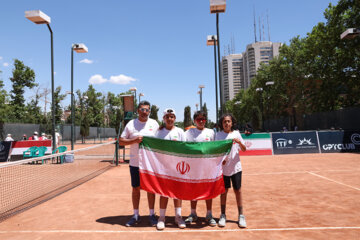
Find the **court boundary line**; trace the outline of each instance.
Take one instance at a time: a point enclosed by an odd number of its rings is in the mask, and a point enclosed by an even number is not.
[[[317,177],[325,179],[329,181],[334,182],[341,185],[349,187],[356,190],[360,191],[360,188],[355,187],[341,182],[328,178],[318,174],[311,172],[307,172],[310,174],[314,176],[318,176]]]
[[[15,233],[176,233],[180,232],[183,233],[206,232],[256,232],[279,231],[302,231],[325,230],[360,230],[360,226],[351,226],[347,227],[311,227],[289,228],[276,228],[242,229],[205,229],[203,230],[199,229],[195,229],[187,228],[189,229],[166,230],[161,231],[155,230],[149,230],[147,231],[141,230],[135,231],[137,230],[30,230],[8,231],[0,231],[0,234]]]
[[[304,171],[280,172],[272,172],[254,173],[244,173],[243,176],[251,176],[268,175],[273,175],[290,174],[303,174],[311,172],[315,173],[316,172],[353,172],[360,171],[360,169],[332,169],[334,170],[330,169],[328,170],[324,170],[308,171],[304,170]]]

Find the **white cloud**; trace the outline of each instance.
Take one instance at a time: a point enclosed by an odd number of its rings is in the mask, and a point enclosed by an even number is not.
[[[91,60],[90,60],[86,58],[82,60],[81,59],[80,63],[91,64],[95,61]]]
[[[111,76],[109,82],[116,84],[125,85],[126,85],[134,81],[136,81],[136,79],[132,78],[132,77],[121,74],[117,76]]]
[[[6,62],[4,63],[3,64],[4,67],[8,67],[9,65],[10,64]]]
[[[107,79],[103,78],[100,74],[96,74],[96,75],[91,76],[89,80],[89,83],[92,84],[102,84],[108,81]]]

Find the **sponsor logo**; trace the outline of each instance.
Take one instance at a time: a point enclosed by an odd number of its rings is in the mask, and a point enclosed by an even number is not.
[[[351,150],[355,149],[355,145],[351,143],[347,144],[326,144],[322,145],[322,149],[326,151],[335,150]]]
[[[352,143],[356,145],[360,145],[360,134],[359,133],[355,133],[351,135],[351,139]]]
[[[176,166],[176,168],[177,172],[178,172],[183,175],[190,171],[190,165],[184,161],[179,162]]]
[[[311,142],[311,138],[309,139],[303,138],[305,139],[297,139],[299,140],[299,144],[298,142],[297,146],[310,145],[315,145],[315,144]]]
[[[292,147],[288,145],[291,145],[293,143],[292,140],[289,140],[284,138],[280,138],[275,141],[277,148],[290,148]]]

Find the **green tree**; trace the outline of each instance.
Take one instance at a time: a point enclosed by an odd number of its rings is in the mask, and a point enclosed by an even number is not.
[[[159,109],[156,105],[152,105],[151,108],[150,118],[155,119],[153,120],[159,121],[158,117],[158,113]]]
[[[103,111],[104,107],[104,103],[102,99],[102,93],[98,92],[94,89],[93,85],[89,85],[87,92],[86,90],[86,95],[88,98],[87,102],[88,104],[87,112],[86,114],[88,118],[89,124],[92,127],[99,127],[103,126],[104,120],[104,113]]]
[[[14,63],[14,68],[12,72],[13,76],[9,79],[12,83],[11,98],[11,104],[13,109],[12,111],[13,121],[25,121],[25,106],[24,91],[25,93],[24,87],[30,88],[30,89],[38,85],[35,82],[35,74],[33,70],[27,66],[25,66],[23,62],[15,58]]]
[[[192,125],[191,114],[191,110],[190,106],[186,106],[184,109],[184,128],[185,128]]]
[[[61,86],[57,86],[54,92],[54,96],[55,114],[55,124],[61,124],[61,119],[63,114],[63,110],[61,104],[61,102],[65,99],[66,95],[67,94],[61,94]]]

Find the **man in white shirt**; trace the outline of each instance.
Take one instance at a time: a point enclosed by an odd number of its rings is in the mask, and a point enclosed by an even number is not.
[[[11,134],[7,134],[7,136],[4,141],[14,141],[14,139],[13,139]]]
[[[150,112],[150,103],[147,101],[141,101],[138,106],[137,113],[138,111],[138,118],[130,121],[125,127],[124,131],[123,131],[119,140],[119,144],[123,146],[130,145],[130,170],[132,190],[132,202],[133,206],[134,214],[130,220],[126,224],[126,226],[133,226],[139,222],[140,218],[139,212],[140,192],[139,160],[139,143],[141,143],[144,136],[154,136],[160,125],[154,120],[149,118]],[[149,215],[150,226],[154,226],[158,223],[154,212],[155,198],[155,194],[147,193],[150,214]]]

